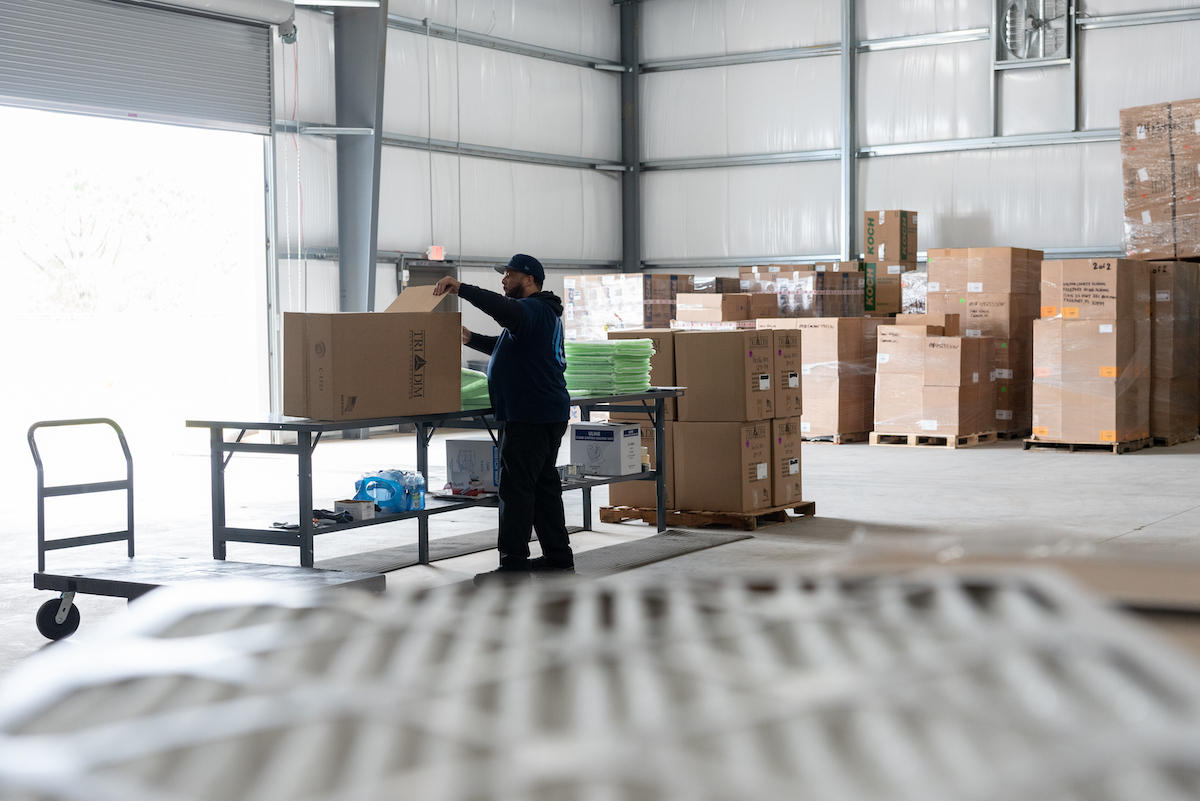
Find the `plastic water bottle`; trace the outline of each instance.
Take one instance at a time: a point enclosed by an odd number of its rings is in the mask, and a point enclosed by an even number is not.
[[[422,510],[425,508],[425,499],[426,485],[424,477],[418,472],[406,473],[405,478],[404,486],[408,499],[408,509],[411,511]]]

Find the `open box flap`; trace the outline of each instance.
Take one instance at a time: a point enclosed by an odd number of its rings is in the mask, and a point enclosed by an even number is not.
[[[447,297],[449,293],[439,296],[433,296],[434,285],[412,286],[405,288],[387,308],[385,312],[432,312]]]

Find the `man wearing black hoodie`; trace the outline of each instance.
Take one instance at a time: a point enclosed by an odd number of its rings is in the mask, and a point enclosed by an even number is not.
[[[497,338],[462,330],[463,344],[492,356],[487,371],[491,403],[500,428],[499,527],[499,569],[476,577],[477,582],[492,578],[526,578],[531,571],[573,572],[573,557],[565,524],[560,478],[556,466],[558,450],[569,420],[570,401],[566,386],[561,299],[542,288],[546,274],[538,259],[517,253],[506,266],[497,264],[496,271],[503,273],[503,295],[447,277],[440,280],[433,294],[454,293],[494,318],[504,329]],[[537,533],[543,556],[529,560],[530,528]]]

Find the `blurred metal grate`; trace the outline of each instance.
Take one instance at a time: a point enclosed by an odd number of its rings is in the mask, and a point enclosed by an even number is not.
[[[1200,674],[1190,662],[1130,621],[1089,601],[1053,575],[1000,573],[967,577],[933,573],[902,577],[801,577],[646,583],[624,580],[474,589],[458,586],[377,597],[350,594],[286,595],[259,585],[158,591],[132,607],[131,622],[92,643],[53,647],[18,667],[0,686],[0,799],[415,799],[525,801],[650,801],[657,799],[1046,799],[1110,801],[1200,798]]]

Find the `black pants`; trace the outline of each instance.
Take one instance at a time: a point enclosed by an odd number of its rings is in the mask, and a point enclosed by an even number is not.
[[[573,557],[566,528],[560,479],[556,468],[557,454],[567,426],[566,422],[550,424],[507,422],[501,424],[499,443],[500,469],[498,494],[499,504],[499,529],[498,544],[501,567],[521,568],[528,561],[530,530],[535,531],[546,559],[554,565],[564,567],[573,566]]]

